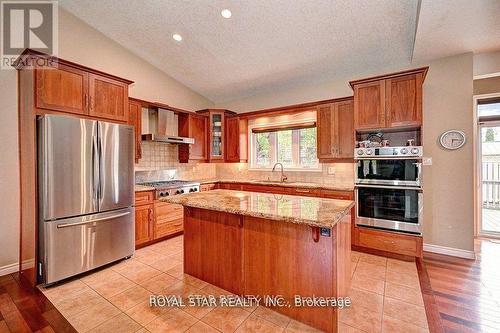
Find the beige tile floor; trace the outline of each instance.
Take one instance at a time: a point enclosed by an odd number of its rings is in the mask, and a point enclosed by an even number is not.
[[[316,330],[264,307],[248,308],[201,308],[151,308],[148,303],[150,294],[160,294],[185,296],[190,294],[209,295],[230,294],[221,289],[183,273],[183,238],[180,236],[136,251],[134,257],[98,271],[53,287],[41,289],[56,307],[79,332],[188,332],[192,333],[215,332],[296,332],[319,332]],[[339,332],[429,332],[415,264],[354,252],[352,256],[352,282],[351,295],[353,306],[340,311]]]

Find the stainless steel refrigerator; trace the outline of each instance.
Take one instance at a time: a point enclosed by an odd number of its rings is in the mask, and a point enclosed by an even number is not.
[[[134,192],[134,140],[133,127],[100,121],[57,115],[46,115],[38,119],[38,158],[39,210],[39,262],[38,266],[39,282],[49,284],[132,255],[134,251],[134,212],[133,208]]]

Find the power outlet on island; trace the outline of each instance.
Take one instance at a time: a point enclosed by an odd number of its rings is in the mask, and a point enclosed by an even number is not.
[[[335,167],[328,167],[327,174],[330,175],[335,175]]]

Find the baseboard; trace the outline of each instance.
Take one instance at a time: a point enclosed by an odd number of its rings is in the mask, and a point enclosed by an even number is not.
[[[19,269],[19,263],[15,263],[3,266],[0,267],[0,276],[1,276],[13,273],[18,271]]]
[[[446,255],[463,258],[468,259],[475,259],[476,257],[474,252],[466,250],[460,249],[441,246],[429,244],[423,244],[423,249],[424,251],[434,253]]]

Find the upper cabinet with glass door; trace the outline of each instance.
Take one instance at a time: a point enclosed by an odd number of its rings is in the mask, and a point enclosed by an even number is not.
[[[219,109],[207,109],[198,111],[199,114],[206,115],[208,118],[208,133],[207,137],[208,141],[208,162],[225,162],[225,156],[226,124],[225,120],[226,116],[234,115],[235,113],[231,111]]]

